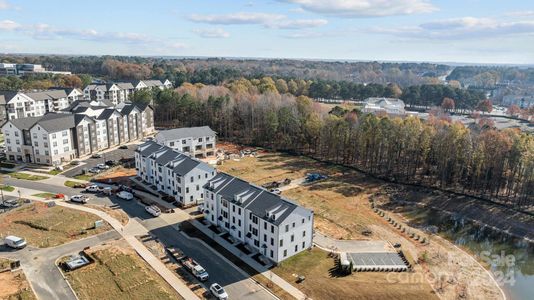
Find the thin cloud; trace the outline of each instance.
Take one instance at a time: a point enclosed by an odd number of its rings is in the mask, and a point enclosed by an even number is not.
[[[6,31],[10,31],[15,30],[21,27],[21,25],[11,20],[3,20],[1,21],[0,22],[0,30]]]
[[[230,34],[222,29],[223,28],[214,28],[210,29],[197,29],[193,30],[194,33],[204,38],[226,38],[230,37]]]
[[[9,3],[10,2],[4,0],[0,0],[0,10],[6,10],[14,8],[14,6]]]
[[[381,17],[397,15],[408,15],[433,12],[439,9],[426,0],[331,0],[327,1],[321,0],[279,0],[277,1],[296,4],[304,10],[316,13],[335,16],[351,18],[370,17]]]
[[[534,10],[530,10],[528,11],[517,11],[506,13],[505,16],[514,17],[534,17]]]
[[[293,20],[284,15],[278,14],[257,13],[251,12],[239,12],[237,13],[218,15],[200,15],[196,14],[189,17],[189,20],[199,23],[203,23],[217,25],[260,25],[266,28],[285,29],[299,29],[317,27],[325,25],[329,22],[323,19],[301,19]]]
[[[455,40],[478,38],[493,38],[499,36],[512,36],[528,34],[534,34],[534,21],[504,21],[487,18],[481,18],[465,17],[463,18],[447,19],[424,23],[417,26],[390,28],[383,28],[377,27],[369,29],[369,32],[374,33],[387,34],[402,37],[422,39],[446,39]]]

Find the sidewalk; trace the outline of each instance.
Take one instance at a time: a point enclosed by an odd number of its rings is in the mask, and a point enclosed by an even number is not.
[[[124,226],[117,220],[113,218],[106,213],[102,211],[79,205],[72,204],[61,201],[54,201],[59,206],[70,208],[90,213],[98,216],[110,224],[129,244],[153,269],[183,297],[186,299],[199,299],[191,290],[139,241],[137,240],[135,236],[148,234],[148,231],[134,219],[129,220],[128,225]],[[42,193],[42,191],[27,189],[19,189],[22,197],[28,199],[36,201],[49,202],[41,198],[32,196],[30,195],[37,193]],[[15,192],[8,192],[4,194],[12,194],[15,196],[19,195]]]

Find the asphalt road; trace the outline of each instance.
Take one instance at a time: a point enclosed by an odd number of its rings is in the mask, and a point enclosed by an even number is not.
[[[277,299],[274,296],[243,274],[231,264],[219,257],[215,250],[195,239],[189,239],[174,228],[163,219],[153,217],[145,211],[144,206],[136,201],[127,201],[121,200],[115,197],[97,196],[93,194],[89,194],[91,199],[88,203],[98,205],[119,206],[132,218],[136,218],[144,227],[161,241],[166,246],[176,246],[183,250],[184,253],[196,260],[208,271],[210,278],[205,285],[208,287],[213,283],[217,282],[223,286],[229,295],[231,299]],[[43,183],[7,178],[4,180],[6,184],[19,187],[27,188],[56,193],[62,193],[69,196],[76,194],[80,194],[81,189],[75,189],[67,187],[62,187]]]
[[[108,152],[102,153],[102,158],[94,158],[90,157],[84,160],[78,160],[86,164],[82,164],[67,170],[61,174],[67,177],[73,177],[77,175],[82,174],[82,169],[89,169],[94,167],[98,164],[104,163],[109,160],[112,160],[116,162],[123,158],[134,158],[134,152],[138,145],[133,144],[131,145],[127,145],[129,149],[121,149],[117,148]]]
[[[116,231],[112,230],[111,231],[56,247],[41,249],[29,246],[20,250],[14,250],[9,248],[4,245],[0,246],[0,255],[11,259],[20,260],[22,269],[27,277],[40,300],[54,300],[58,299],[67,300],[76,300],[76,297],[63,278],[55,263],[58,258],[77,253],[87,246],[95,246],[110,240],[120,238],[120,236]]]

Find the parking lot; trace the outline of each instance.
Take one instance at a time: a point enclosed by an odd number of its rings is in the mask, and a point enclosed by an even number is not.
[[[80,159],[81,164],[70,169],[62,173],[64,176],[71,177],[82,174],[84,169],[90,169],[94,167],[99,164],[105,163],[106,161],[111,160],[115,162],[119,162],[123,158],[134,158],[134,152],[138,145],[134,144],[129,144],[131,145],[127,145],[128,149],[116,149],[106,152],[102,152],[102,158],[94,158],[90,157],[83,160]]]

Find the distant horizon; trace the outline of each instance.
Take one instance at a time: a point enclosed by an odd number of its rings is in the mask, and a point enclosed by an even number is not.
[[[0,53],[0,55],[27,56],[55,56],[78,57],[102,57],[106,56],[117,57],[136,57],[151,58],[174,59],[215,59],[238,60],[288,60],[311,61],[334,62],[347,62],[351,63],[364,62],[393,63],[412,63],[421,64],[426,63],[439,65],[458,66],[477,66],[490,67],[492,66],[532,68],[534,67],[534,63],[494,63],[490,62],[484,63],[453,61],[428,61],[422,60],[418,61],[402,60],[365,59],[326,58],[307,58],[285,57],[259,57],[245,56],[241,57],[237,56],[205,56],[183,55],[139,55],[117,54],[69,54],[47,53],[14,52],[10,53]]]

